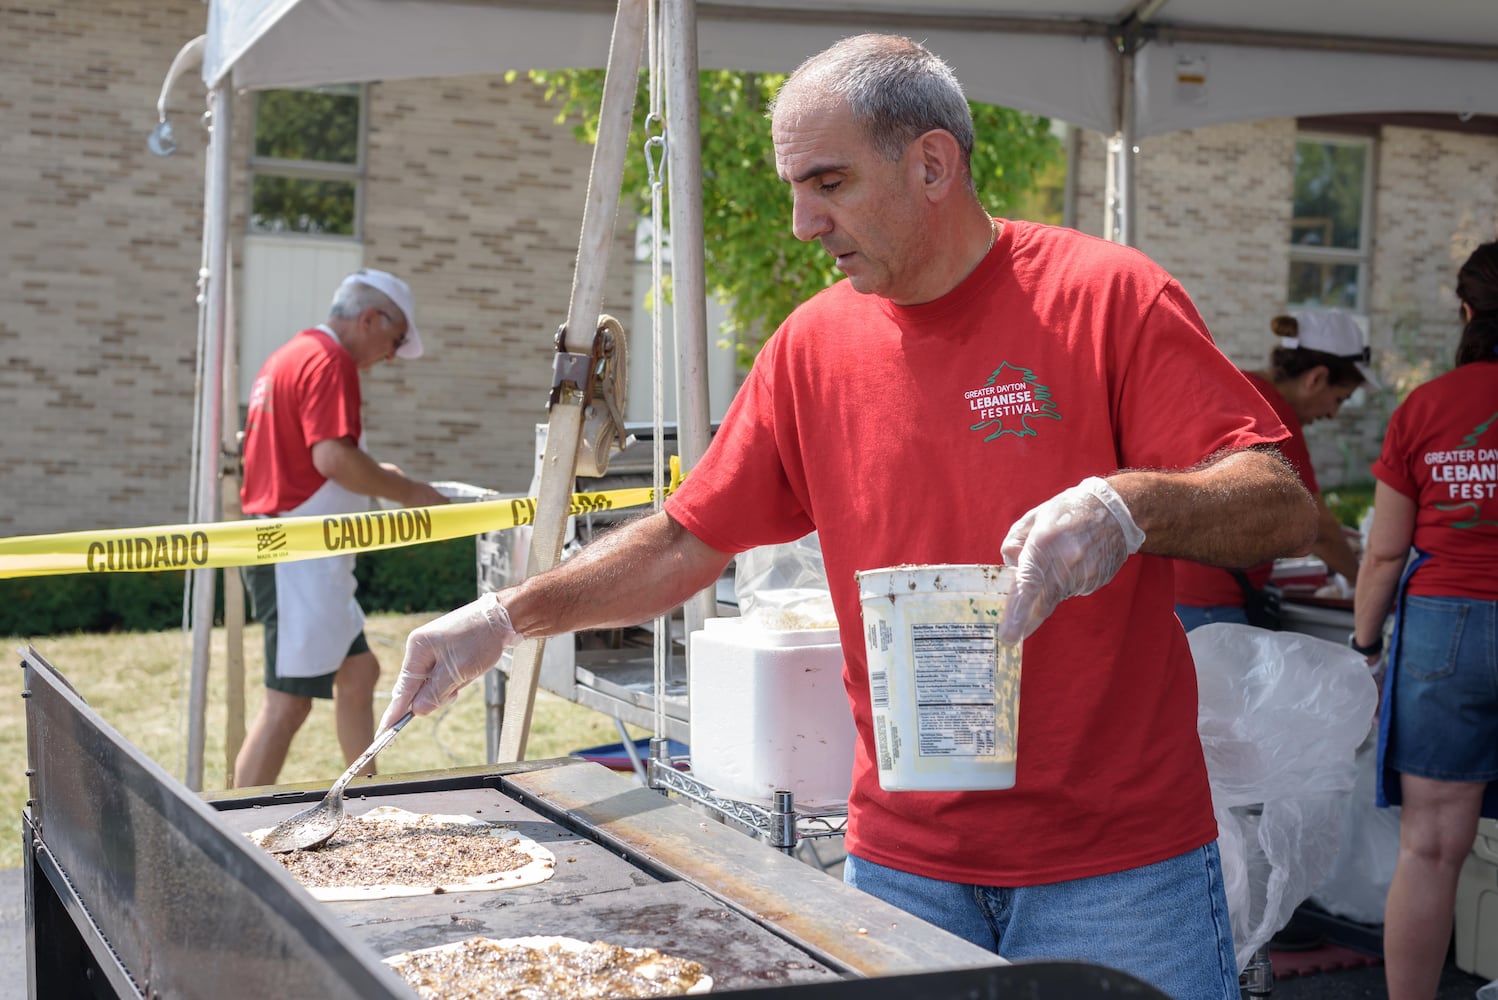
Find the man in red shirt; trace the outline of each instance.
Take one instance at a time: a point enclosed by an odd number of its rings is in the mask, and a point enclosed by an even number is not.
[[[821,243],[848,278],[800,306],[766,344],[703,460],[659,512],[606,536],[557,568],[414,630],[385,721],[438,708],[521,638],[641,621],[711,585],[733,553],[818,531],[845,655],[844,679],[858,732],[847,838],[847,881],[1006,957],[1085,960],[1126,970],[1179,998],[1236,998],[1237,978],[1206,772],[1196,728],[1196,680],[1185,635],[1174,617],[1171,556],[1245,566],[1307,545],[1316,525],[1310,497],[1271,446],[1287,435],[1281,422],[1215,346],[1181,286],[1140,253],[1068,230],[988,217],[972,186],[972,116],[947,65],[910,39],[868,34],[843,41],[803,64],[780,91],[772,121],[778,173],[792,191],[794,235]],[[1024,642],[1016,779],[1012,789],[975,792],[890,792],[879,786],[869,682],[855,571],[894,564],[999,563],[1014,565],[1016,582],[996,638]]]
[[[446,503],[437,489],[403,475],[395,466],[376,462],[359,447],[363,435],[359,374],[386,360],[419,358],[424,350],[413,320],[414,304],[408,284],[387,272],[364,268],[347,276],[336,291],[327,321],[299,333],[269,356],[253,384],[246,422],[241,507],[246,514],[264,517],[308,516],[368,510],[371,497],[383,497],[409,507]],[[339,744],[350,764],[373,740],[373,694],[380,668],[363,635],[363,614],[354,596],[353,555],[248,566],[243,572],[256,618],[265,626],[265,698],[235,762],[234,784],[241,787],[275,782],[294,736],[310,713],[313,698],[332,698]]]

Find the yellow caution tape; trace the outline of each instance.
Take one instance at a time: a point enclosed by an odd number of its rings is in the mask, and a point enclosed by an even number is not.
[[[78,573],[118,573],[215,568],[300,560],[373,551],[445,540],[534,523],[538,499],[521,498],[341,514],[87,531],[0,539],[0,579]],[[654,503],[655,491],[651,486],[571,495],[568,515],[625,509]],[[675,456],[664,495],[669,496],[682,480]]]

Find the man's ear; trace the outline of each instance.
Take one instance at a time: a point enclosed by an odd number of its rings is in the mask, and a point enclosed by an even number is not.
[[[934,201],[941,201],[962,187],[963,163],[959,144],[952,134],[943,129],[933,129],[920,136],[914,144],[921,170],[922,183],[928,198]]]
[[[1330,371],[1326,365],[1318,365],[1305,372],[1304,385],[1308,391],[1318,391],[1329,383]]]

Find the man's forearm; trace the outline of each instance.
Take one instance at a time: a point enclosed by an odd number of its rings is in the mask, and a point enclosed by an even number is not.
[[[366,496],[384,498],[407,505],[418,499],[417,489],[426,485],[383,466],[366,453],[346,440],[321,441],[313,447],[313,462],[319,473],[345,489]]]
[[[732,556],[709,547],[661,512],[628,523],[586,546],[579,554],[547,572],[532,577],[498,595],[517,631],[530,638],[542,638],[589,628],[617,627],[637,624],[678,606],[693,594],[714,583]]]
[[[1141,552],[1229,567],[1244,567],[1306,550],[1316,536],[1317,514],[1314,502],[1293,472],[1276,453],[1250,450],[1232,453],[1193,470],[1178,472],[1124,470],[1107,477],[1146,536]]]
[[[1358,572],[1358,557],[1347,540],[1340,522],[1322,500],[1318,498],[1316,502],[1318,509],[1318,529],[1316,541],[1312,548],[1312,553],[1325,562],[1331,571],[1339,574],[1352,583],[1356,583]]]

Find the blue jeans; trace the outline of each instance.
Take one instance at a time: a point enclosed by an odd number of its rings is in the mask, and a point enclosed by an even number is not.
[[[1498,781],[1498,601],[1465,598],[1410,595],[1405,598],[1399,630],[1392,727],[1384,764],[1400,772],[1437,780],[1468,782]]]
[[[1132,974],[1180,1000],[1237,1000],[1240,996],[1235,956],[1218,849],[1215,842],[1165,861],[1111,874],[1034,886],[999,888],[947,882],[907,873],[849,855],[844,866],[845,882],[1009,960],[1070,960],[1111,967]]]
[[[1241,606],[1216,606],[1200,607],[1176,604],[1175,609],[1176,615],[1181,622],[1185,631],[1189,632],[1203,625],[1220,622],[1236,623],[1248,625],[1247,611]]]

